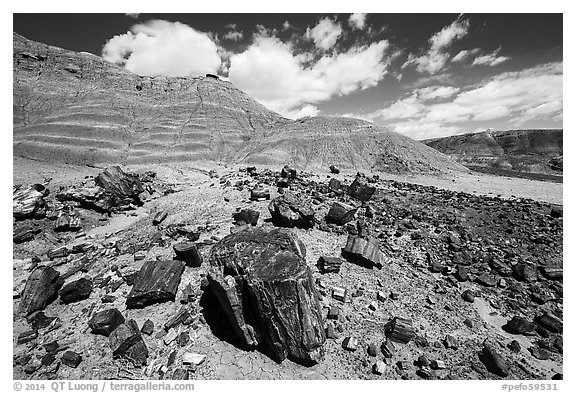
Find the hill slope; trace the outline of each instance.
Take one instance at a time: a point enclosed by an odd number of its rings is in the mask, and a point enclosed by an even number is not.
[[[289,162],[300,167],[336,165],[357,169],[372,169],[396,172],[432,172],[465,169],[450,159],[418,142],[360,120],[343,118],[325,118],[291,121],[264,107],[228,82],[210,77],[181,78],[161,77],[141,77],[90,53],[78,53],[31,41],[15,33],[13,37],[14,103],[14,155],[43,160],[79,164],[132,164],[154,162],[209,160],[224,163],[264,163],[277,164]]]
[[[470,167],[487,167],[524,172],[550,174],[561,174],[563,169],[562,165],[563,151],[563,129],[550,129],[548,130],[527,130],[489,131],[453,136],[422,141],[422,142]]]

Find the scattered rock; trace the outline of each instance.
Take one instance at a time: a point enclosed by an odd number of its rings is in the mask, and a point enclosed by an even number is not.
[[[342,255],[349,261],[368,268],[376,267],[381,269],[387,259],[381,250],[380,250],[378,241],[373,238],[366,239],[351,235],[349,234],[346,245],[342,250]]]
[[[178,287],[184,268],[184,264],[179,261],[146,261],[140,270],[136,278],[135,283],[127,297],[126,304],[128,308],[142,308],[148,305],[168,301],[174,301]]]
[[[342,347],[345,349],[349,351],[356,351],[358,346],[358,339],[354,337],[347,337],[343,340]]]
[[[485,340],[482,351],[479,355],[481,361],[486,367],[488,371],[501,377],[505,377],[509,375],[509,365],[505,358],[501,354],[496,351],[495,345],[487,340]]]
[[[50,267],[44,266],[40,266],[34,269],[27,280],[20,302],[18,312],[27,316],[35,311],[42,310],[51,302],[57,298],[58,291],[63,284],[63,280],[60,276],[59,272]]]
[[[547,330],[553,333],[561,333],[563,329],[563,324],[561,320],[555,317],[549,313],[544,313],[535,319],[536,323],[543,327]]]
[[[272,200],[269,205],[268,209],[272,217],[272,221],[276,226],[291,227],[310,228],[314,226],[314,212],[310,204],[302,200],[294,194],[290,192],[287,192],[282,195]]]
[[[46,203],[44,199],[49,193],[49,191],[44,185],[38,184],[34,184],[27,188],[16,190],[13,194],[13,215],[15,219],[38,218],[43,218],[46,214]]]
[[[93,287],[92,281],[86,278],[81,278],[63,286],[59,292],[60,299],[62,303],[67,304],[89,298],[92,291]]]
[[[405,344],[409,342],[415,336],[415,332],[412,325],[412,321],[408,319],[399,317],[394,317],[391,321],[386,324],[385,331],[387,338],[393,341]]]
[[[79,364],[80,364],[82,360],[82,356],[79,354],[75,352],[71,351],[67,351],[62,355],[61,360],[61,362],[66,365],[73,368],[77,368]]]
[[[182,242],[174,245],[173,248],[176,254],[176,259],[185,262],[186,265],[192,267],[197,267],[201,266],[202,262],[202,258],[195,244],[191,242]]]
[[[329,170],[330,168],[331,173],[335,174],[339,174],[340,173],[340,169],[336,166],[334,165],[330,165]]]
[[[112,309],[108,309],[98,312],[89,320],[88,325],[92,330],[92,334],[99,334],[108,337],[112,331],[125,322],[123,315],[117,309],[113,308]]]
[[[142,325],[141,332],[143,334],[145,334],[149,336],[154,332],[154,324],[152,320],[149,319],[145,321],[146,322]]]
[[[354,198],[363,201],[367,201],[372,197],[376,190],[376,188],[367,184],[366,176],[357,175],[354,181],[350,186],[348,190],[348,194]]]
[[[26,343],[31,341],[37,338],[38,336],[38,331],[36,330],[28,330],[30,331],[25,331],[21,333],[18,337],[17,342],[18,345]]]
[[[166,219],[168,215],[167,211],[158,211],[153,218],[152,223],[155,227],[156,226],[160,224]]]
[[[383,375],[386,369],[386,364],[382,361],[378,361],[373,365],[372,370],[372,372],[377,375]]]
[[[243,222],[247,224],[249,224],[253,226],[256,226],[260,215],[260,212],[250,209],[242,209],[241,211],[234,214],[233,218],[236,223]]]
[[[147,360],[148,350],[143,340],[136,322],[132,319],[131,319],[117,327],[109,336],[109,343],[114,357],[122,357],[127,359],[138,365],[145,365]]]
[[[261,187],[255,187],[255,188],[251,190],[250,199],[254,201],[269,200],[270,198],[270,193],[269,189],[265,188]]]
[[[341,265],[344,261],[340,258],[336,257],[321,256],[318,261],[318,268],[322,274],[329,273],[339,273]]]
[[[336,224],[337,225],[343,225],[349,222],[354,219],[354,215],[358,209],[351,205],[347,204],[337,201],[335,201],[332,205],[328,213],[325,218],[327,222]]]
[[[340,301],[344,303],[347,301],[347,293],[348,293],[347,289],[339,287],[334,287],[332,293],[332,297],[335,299]]]
[[[518,334],[527,335],[535,331],[536,325],[530,322],[524,318],[520,316],[514,316],[503,328],[507,331],[514,334]]]
[[[521,347],[520,343],[516,340],[512,340],[508,345],[508,347],[511,351],[515,353],[519,353],[521,349]]]
[[[473,303],[475,299],[475,292],[471,290],[465,290],[461,295],[462,299],[468,302]]]
[[[197,366],[201,364],[205,361],[206,357],[206,355],[188,352],[187,352],[185,353],[184,353],[182,362],[186,365],[193,365]]]

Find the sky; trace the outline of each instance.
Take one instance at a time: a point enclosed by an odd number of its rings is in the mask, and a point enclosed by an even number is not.
[[[213,73],[220,75],[269,108],[289,118],[308,116],[335,115],[362,118],[419,140],[490,129],[563,128],[563,14],[352,14],[13,14],[13,30],[30,39],[76,51],[90,52],[140,75],[195,76]]]

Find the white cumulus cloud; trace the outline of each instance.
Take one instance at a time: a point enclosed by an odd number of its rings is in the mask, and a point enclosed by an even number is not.
[[[169,76],[193,76],[217,72],[221,64],[221,60],[218,54],[218,47],[208,34],[198,31],[187,25],[177,22],[172,22],[161,20],[152,20],[134,25],[127,33],[115,36],[105,44],[102,55],[104,59],[114,63],[123,65],[129,70],[139,75],[148,76],[162,75]]]
[[[333,47],[342,33],[342,29],[341,25],[328,18],[325,18],[320,20],[316,26],[311,29],[307,27],[306,37],[313,40],[317,48],[319,48],[326,51]]]
[[[367,14],[363,13],[355,13],[350,15],[348,22],[350,26],[354,29],[356,29],[360,30],[364,29],[366,20]]]
[[[426,53],[420,56],[415,56],[412,53],[402,67],[415,66],[417,71],[423,73],[435,74],[444,69],[451,56],[447,51],[454,42],[464,37],[468,33],[469,25],[469,21],[458,18],[452,23],[430,37],[429,42],[430,46]]]
[[[500,53],[500,48],[499,48],[493,52],[489,54],[483,55],[476,57],[472,63],[472,66],[479,65],[495,66],[504,62],[511,58],[503,56],[498,56],[499,51]]]
[[[375,42],[368,46],[351,47],[348,51],[324,56],[310,64],[308,54],[296,54],[292,45],[282,42],[278,38],[269,36],[257,36],[252,44],[243,52],[230,57],[229,79],[233,84],[271,109],[286,115],[292,115],[307,105],[325,101],[336,95],[344,95],[374,86],[383,78],[388,64],[385,55],[389,45],[387,40]]]
[[[242,39],[243,37],[243,32],[238,30],[236,24],[234,23],[235,24],[230,24],[226,26],[229,30],[224,34],[223,38],[233,41],[238,41]]]

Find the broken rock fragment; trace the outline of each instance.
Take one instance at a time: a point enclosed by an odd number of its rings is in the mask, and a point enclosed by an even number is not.
[[[121,357],[126,358],[139,365],[145,365],[148,354],[148,350],[143,340],[137,324],[132,318],[125,323],[118,326],[109,336],[109,343],[115,357]]]
[[[131,290],[126,301],[127,308],[141,308],[153,304],[168,301],[174,301],[178,287],[184,268],[184,263],[176,260],[168,261],[146,261],[136,276],[134,285]]]
[[[365,176],[358,174],[355,179],[353,183],[349,186],[348,190],[348,194],[354,198],[363,201],[368,201],[372,197],[376,190],[376,188],[367,184],[367,180]]]
[[[67,304],[89,298],[92,291],[93,286],[92,281],[86,278],[82,278],[75,281],[69,283],[65,285],[61,288],[59,293],[61,301],[65,304]]]
[[[380,268],[384,265],[386,258],[383,252],[380,250],[378,241],[374,238],[362,238],[349,234],[346,245],[342,250],[342,255],[349,261],[371,269],[374,267]]]
[[[92,317],[88,323],[89,327],[92,329],[92,333],[107,336],[119,326],[125,322],[123,315],[117,309],[113,308],[114,309],[109,309],[98,312]]]
[[[36,311],[42,310],[51,302],[56,299],[59,290],[63,284],[63,280],[58,272],[52,268],[47,266],[40,266],[33,270],[26,283],[19,306],[19,312],[27,316]]]
[[[202,262],[202,258],[197,248],[196,244],[189,242],[182,242],[174,245],[173,248],[176,254],[176,259],[185,262],[186,265],[192,267],[197,267],[201,266]]]
[[[398,317],[394,317],[386,326],[385,331],[387,338],[393,341],[404,344],[409,342],[415,336],[415,332],[411,320],[404,318]]]
[[[282,195],[272,200],[268,206],[273,222],[276,226],[289,227],[311,228],[314,224],[314,212],[310,204],[304,201],[293,193],[287,192]]]
[[[327,222],[333,223],[339,225],[343,225],[353,220],[355,214],[357,210],[354,206],[344,203],[337,201],[335,201],[332,205],[328,213],[325,218]]]

